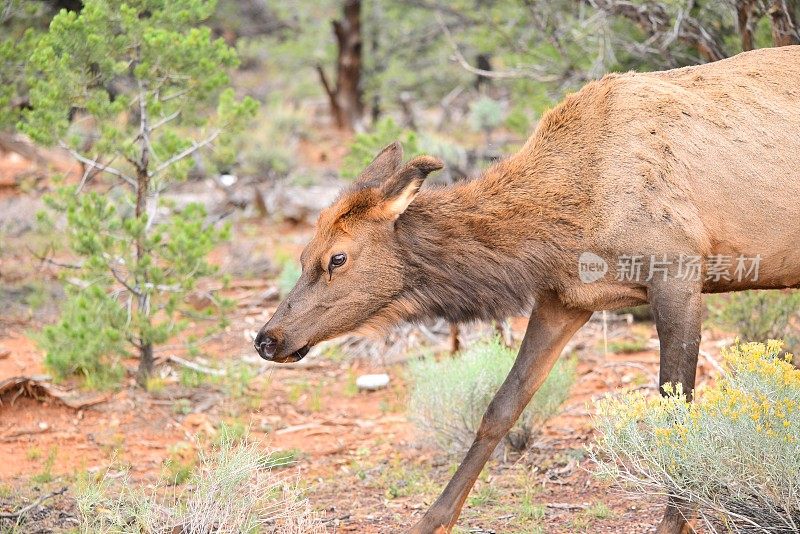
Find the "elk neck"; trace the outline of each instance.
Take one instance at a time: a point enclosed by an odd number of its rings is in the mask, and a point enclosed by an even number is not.
[[[404,265],[404,288],[400,297],[404,307],[416,318],[442,317],[452,322],[497,319],[530,312],[539,292],[555,288],[559,280],[552,273],[565,263],[565,251],[581,231],[578,214],[574,213],[575,200],[569,191],[565,191],[561,177],[540,173],[542,160],[534,155],[521,153],[496,164],[475,180],[446,187],[423,189],[396,222],[397,246]]]

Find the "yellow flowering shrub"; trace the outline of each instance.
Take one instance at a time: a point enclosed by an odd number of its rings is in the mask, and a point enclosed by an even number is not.
[[[598,401],[595,423],[600,435],[591,449],[598,475],[615,479],[632,491],[656,494],[669,493],[693,503],[704,521],[716,532],[800,532],[800,371],[790,363],[791,355],[782,356],[782,342],[737,344],[723,352],[726,374],[689,404],[681,387],[665,386],[666,397],[649,398],[639,392]]]

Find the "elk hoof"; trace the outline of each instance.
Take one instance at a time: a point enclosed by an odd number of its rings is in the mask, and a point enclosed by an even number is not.
[[[662,520],[657,529],[655,534],[695,534],[695,530],[690,522],[688,522],[681,516],[676,517],[675,515],[667,514]]]
[[[409,530],[408,534],[450,534],[450,528],[446,527],[446,520],[432,520],[424,517]]]
[[[449,531],[443,526],[436,527],[432,530],[428,527],[417,524],[407,533],[410,534],[449,534]]]

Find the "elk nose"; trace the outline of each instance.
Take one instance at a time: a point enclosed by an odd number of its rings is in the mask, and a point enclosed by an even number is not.
[[[256,337],[254,343],[257,352],[264,360],[272,360],[277,352],[278,346],[278,340],[268,335],[262,330]]]

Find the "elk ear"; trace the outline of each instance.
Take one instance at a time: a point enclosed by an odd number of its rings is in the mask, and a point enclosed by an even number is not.
[[[420,156],[410,160],[407,164],[384,183],[380,190],[383,200],[380,207],[382,212],[389,218],[394,220],[402,214],[414,199],[427,175],[432,172],[443,168],[442,160],[429,156]]]
[[[397,172],[402,162],[403,156],[403,149],[400,141],[396,141],[383,148],[381,151],[374,159],[361,173],[354,183],[369,187],[374,187],[378,186]]]

